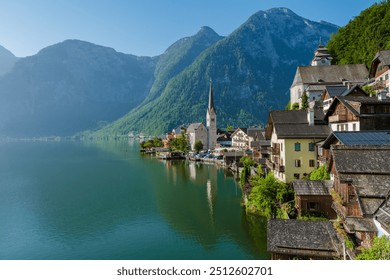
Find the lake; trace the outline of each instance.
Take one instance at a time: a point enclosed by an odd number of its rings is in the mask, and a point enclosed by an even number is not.
[[[247,216],[243,207],[240,188],[231,174],[216,166],[184,161],[162,161],[150,156],[140,155],[138,142],[117,141],[96,143],[82,142],[42,142],[2,141],[0,145],[0,259],[41,260],[55,259],[60,260],[96,260],[113,259],[145,260],[234,259],[269,259],[271,255],[266,252],[266,220],[255,216]]]

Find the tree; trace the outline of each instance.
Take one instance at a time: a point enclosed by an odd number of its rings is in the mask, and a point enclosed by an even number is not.
[[[263,215],[270,218],[281,217],[283,216],[283,211],[288,212],[292,209],[291,204],[293,200],[294,194],[290,187],[286,184],[278,180],[274,177],[273,173],[269,173],[266,177],[259,175],[253,177],[252,181],[253,187],[249,196],[248,207],[255,211],[259,212]]]
[[[356,259],[359,260],[390,260],[390,239],[387,239],[385,235],[380,237],[375,237],[373,241],[373,246],[370,248],[364,248],[362,249],[362,253],[357,256]]]
[[[324,164],[319,167],[311,172],[310,175],[310,180],[330,180],[330,175],[326,170],[326,164]]]
[[[306,93],[305,92],[302,96],[302,98],[301,109],[304,110],[308,109],[309,107],[308,97]]]
[[[252,166],[255,166],[255,161],[251,159],[248,157],[242,157],[240,160],[241,164],[242,162],[244,166],[240,176],[240,183],[241,187],[244,187],[245,183],[247,183],[250,176],[250,170]]]
[[[371,96],[375,96],[376,94],[375,90],[371,87],[373,86],[366,85],[361,88],[365,91],[365,92]]]
[[[174,138],[171,142],[171,146],[173,149],[185,152],[188,152],[189,150],[189,144],[184,134],[181,135],[181,136]]]
[[[226,132],[232,131],[233,130],[233,126],[232,125],[228,125],[226,129]]]
[[[198,154],[199,152],[199,151],[203,150],[203,144],[201,140],[197,140],[194,145],[195,150]]]
[[[299,103],[298,102],[294,102],[292,105],[291,109],[294,110],[299,110]]]

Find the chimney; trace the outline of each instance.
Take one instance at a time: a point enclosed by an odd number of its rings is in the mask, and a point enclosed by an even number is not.
[[[308,124],[311,126],[315,125],[314,124],[314,109],[312,108],[308,108],[307,115]]]
[[[387,91],[385,90],[383,90],[377,93],[378,99],[380,101],[385,101],[387,97]]]

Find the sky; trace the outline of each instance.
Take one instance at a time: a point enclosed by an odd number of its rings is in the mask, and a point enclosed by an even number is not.
[[[228,35],[241,25],[252,15],[258,11],[278,7],[287,7],[297,14],[308,19],[316,21],[323,20],[341,26],[345,25],[362,11],[378,1],[372,0],[328,0],[324,1],[302,0],[0,0],[0,45],[6,48],[19,57],[23,57],[33,55],[43,48],[63,41],[67,39],[77,39],[104,46],[111,47],[120,52],[142,56],[152,56],[161,54],[173,43],[179,39],[196,34],[202,26],[208,26],[212,28],[219,34],[224,36]]]

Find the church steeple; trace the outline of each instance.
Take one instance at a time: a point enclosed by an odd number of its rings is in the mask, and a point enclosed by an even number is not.
[[[322,38],[320,37],[319,45],[317,49],[315,50],[313,59],[311,61],[311,66],[318,66],[327,65],[331,65],[332,58],[328,51],[328,50],[322,43]]]
[[[207,149],[213,150],[215,148],[217,140],[216,111],[216,110],[214,106],[214,100],[212,84],[211,78],[210,80],[209,99],[207,111],[206,116],[206,124],[208,136],[208,142]]]
[[[214,110],[215,114],[216,112],[214,105],[214,100],[212,86],[212,81],[210,78],[210,84],[209,95],[208,110],[209,111]]]

